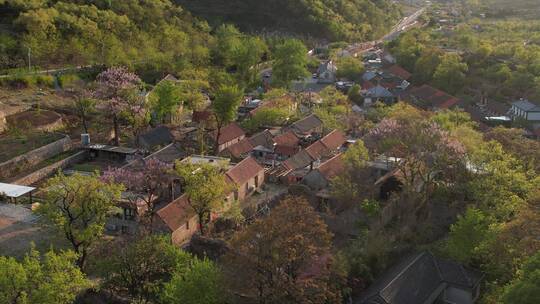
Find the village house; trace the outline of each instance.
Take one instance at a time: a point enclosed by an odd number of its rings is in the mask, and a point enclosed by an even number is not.
[[[139,135],[138,140],[138,146],[147,151],[152,151],[158,148],[164,147],[168,145],[173,142],[174,138],[170,130],[165,126],[159,126],[143,134]]]
[[[106,227],[108,234],[119,234],[134,235],[139,232],[141,222],[145,214],[148,210],[148,205],[146,201],[149,198],[144,194],[126,191],[122,192],[120,200],[116,202],[114,209],[111,213],[112,215],[107,218]],[[156,195],[150,203],[153,203],[157,201],[158,197]]]
[[[338,175],[344,171],[345,167],[343,160],[342,154],[339,154],[322,163],[317,167],[312,170],[302,179],[302,183],[308,186],[311,190],[315,191],[319,191],[325,189],[329,186],[331,180]]]
[[[368,288],[359,299],[354,300],[354,304],[381,304],[422,303],[426,304],[447,303],[473,304],[478,300],[480,292],[480,284],[483,278],[482,274],[474,270],[465,267],[455,262],[441,259],[436,257],[431,252],[421,252],[402,259],[399,263],[387,271]]]
[[[231,159],[234,161],[239,161],[249,156],[253,150],[255,148],[251,142],[249,138],[245,138],[233,145],[228,147],[220,153],[220,156],[226,157]]]
[[[510,112],[514,120],[515,119],[521,119],[529,121],[540,121],[540,106],[537,105],[525,99],[521,99],[513,103],[511,108]]]
[[[252,153],[253,156],[263,161],[268,160],[274,160],[274,151],[276,143],[274,142],[273,137],[269,130],[265,130],[250,137],[249,139],[251,143],[254,147]]]
[[[221,128],[221,132],[220,133],[219,138],[215,138],[219,135],[216,129],[212,134],[212,139],[215,143],[216,140],[218,144],[218,153],[233,145],[239,142],[245,138],[245,133],[239,125],[235,121]]]
[[[236,201],[242,201],[257,191],[260,190],[265,180],[265,169],[260,165],[257,162],[253,157],[248,157],[228,170],[225,174],[227,180],[234,189],[232,193],[228,197],[227,201],[231,202]]]
[[[189,204],[189,197],[185,194],[175,200],[161,207],[156,213],[155,222],[156,230],[171,236],[173,244],[180,246],[186,244],[191,238],[195,234],[199,231],[199,221],[197,216]]]
[[[312,114],[292,124],[290,128],[299,138],[303,138],[312,137],[318,138],[322,135],[323,131],[323,122],[314,114]]]
[[[336,80],[337,67],[336,66],[333,62],[334,61],[330,60],[320,64],[318,69],[317,72],[318,78],[317,82],[323,84],[330,84],[335,82]]]
[[[288,131],[284,133],[274,137],[275,147],[275,152],[277,160],[284,160],[291,157],[298,152],[301,148],[299,144],[300,140],[293,131]]]
[[[424,109],[428,110],[437,111],[452,108],[459,104],[461,100],[444,92],[428,85],[424,85],[420,87],[415,87],[405,94],[403,98]]]
[[[89,152],[89,158],[92,160],[98,159],[97,160],[111,161],[119,163],[128,163],[136,159],[140,152],[136,149],[125,147],[112,146],[100,144],[92,144],[85,147]]]

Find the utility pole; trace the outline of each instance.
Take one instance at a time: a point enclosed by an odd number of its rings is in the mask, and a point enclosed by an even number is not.
[[[30,47],[26,47],[28,48],[28,67],[30,73],[31,70],[31,49]]]

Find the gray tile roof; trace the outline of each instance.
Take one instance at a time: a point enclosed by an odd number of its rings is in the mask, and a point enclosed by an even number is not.
[[[523,99],[513,103],[512,105],[524,111],[529,112],[535,112],[539,111],[540,113],[540,106],[537,105],[530,102],[530,101]]]

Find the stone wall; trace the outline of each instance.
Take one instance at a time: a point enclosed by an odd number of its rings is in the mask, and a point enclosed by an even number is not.
[[[70,166],[81,162],[87,159],[88,155],[87,151],[81,151],[69,157],[52,164],[46,167],[40,169],[30,174],[20,178],[11,181],[11,183],[19,185],[29,186],[38,182],[54,174],[58,171]]]
[[[65,136],[64,138],[47,145],[31,151],[27,153],[13,158],[0,164],[0,180],[11,177],[24,170],[30,168],[47,159],[69,150],[72,146],[72,142],[69,136]]]

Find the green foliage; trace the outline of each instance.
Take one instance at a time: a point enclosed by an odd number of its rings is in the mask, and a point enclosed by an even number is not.
[[[503,297],[503,303],[508,304],[532,304],[540,302],[540,252],[538,252],[528,259],[520,272],[519,277],[508,286],[506,288]]]
[[[162,294],[162,301],[166,304],[215,304],[224,303],[224,294],[222,290],[223,284],[222,274],[218,267],[211,261],[207,259],[201,260],[195,259],[187,268],[180,272],[175,272],[170,281],[166,284]]]
[[[265,30],[297,33],[320,38],[325,38],[333,41],[352,40],[365,40],[382,36],[396,21],[400,19],[400,14],[398,6],[389,1],[353,0],[342,2],[331,0],[271,0],[263,3],[256,0],[201,0],[197,1],[179,0],[178,2],[197,15],[203,16],[210,22],[218,23],[225,22],[231,22],[237,24],[241,29],[254,31]]]
[[[466,77],[466,73],[468,70],[467,64],[462,61],[459,55],[449,53],[451,54],[446,54],[442,57],[441,62],[438,67],[437,67],[433,76],[434,82],[438,87],[450,93],[450,94],[454,94],[461,90],[465,83]]]
[[[39,303],[42,304],[66,304],[73,303],[78,293],[86,288],[90,287],[90,283],[80,269],[75,266],[75,262],[77,255],[71,251],[57,253],[50,251],[41,258],[39,253],[33,248],[20,263],[13,258],[9,257],[0,256],[0,303],[27,304]]]
[[[444,129],[448,131],[453,131],[460,127],[473,128],[475,127],[475,123],[471,121],[470,115],[468,113],[461,110],[445,110],[436,113],[431,119]]]
[[[139,302],[157,301],[164,287],[171,278],[173,273],[177,273],[182,276],[194,259],[192,256],[171,243],[170,239],[162,236],[155,236],[150,235],[136,241],[128,243],[122,241],[111,245],[104,246],[102,254],[103,258],[97,264],[99,273],[103,276],[103,287],[109,291],[126,295]]]
[[[324,106],[325,106],[348,105],[349,101],[346,95],[344,95],[341,91],[337,90],[334,86],[328,86],[325,88],[319,93],[322,99],[323,105]]]
[[[253,133],[265,126],[281,126],[287,123],[290,116],[289,112],[285,109],[279,108],[263,108],[256,112],[252,117],[245,120],[241,122],[241,127],[247,131]]]
[[[446,246],[446,250],[452,258],[465,263],[470,264],[473,257],[477,255],[480,246],[489,236],[490,232],[489,225],[491,224],[491,220],[485,216],[483,212],[477,209],[469,208],[463,216],[459,216],[457,222],[452,225]]]
[[[360,85],[356,84],[349,89],[348,93],[348,97],[350,101],[358,105],[362,105],[363,103],[363,97],[361,93],[362,88],[361,87]]]
[[[229,186],[226,182],[220,166],[213,164],[194,164],[181,162],[177,162],[175,168],[177,173],[183,180],[184,185],[183,189],[184,193],[188,195],[190,206],[199,218],[201,232],[204,233],[205,225],[209,223],[211,213],[219,211],[224,207],[225,197],[229,192]]]
[[[347,109],[346,106],[340,106],[326,107],[318,108],[314,110],[314,114],[322,120],[324,128],[327,130],[331,130],[336,129],[344,131],[348,129],[347,121],[344,119],[347,113]]]
[[[345,78],[353,81],[357,81],[361,80],[364,70],[365,70],[362,62],[360,59],[350,56],[342,57],[336,60],[337,72],[337,78]]]
[[[38,209],[38,213],[44,216],[46,223],[53,227],[60,234],[65,236],[79,256],[77,260],[79,267],[84,267],[88,252],[91,247],[102,236],[108,211],[120,197],[123,186],[101,181],[97,175],[86,176],[77,174],[68,177],[61,173],[48,181],[45,187],[46,195],[46,201]]]
[[[273,54],[274,58],[272,82],[272,85],[280,87],[288,87],[292,81],[300,77],[304,77],[310,75],[306,68],[307,64],[307,49],[301,41],[294,39],[288,39],[277,46]]]
[[[228,123],[232,121],[236,118],[237,110],[239,106],[242,101],[243,93],[238,86],[221,86],[216,93],[215,99],[212,103],[212,107],[218,123],[219,127],[223,126]]]
[[[374,217],[379,215],[381,211],[381,207],[378,201],[365,199],[361,204],[362,211],[369,217]]]
[[[157,121],[162,121],[167,115],[171,115],[175,113],[180,105],[181,102],[180,97],[180,90],[173,82],[169,81],[161,81],[155,88],[151,93],[150,96],[151,109],[156,117]]]

